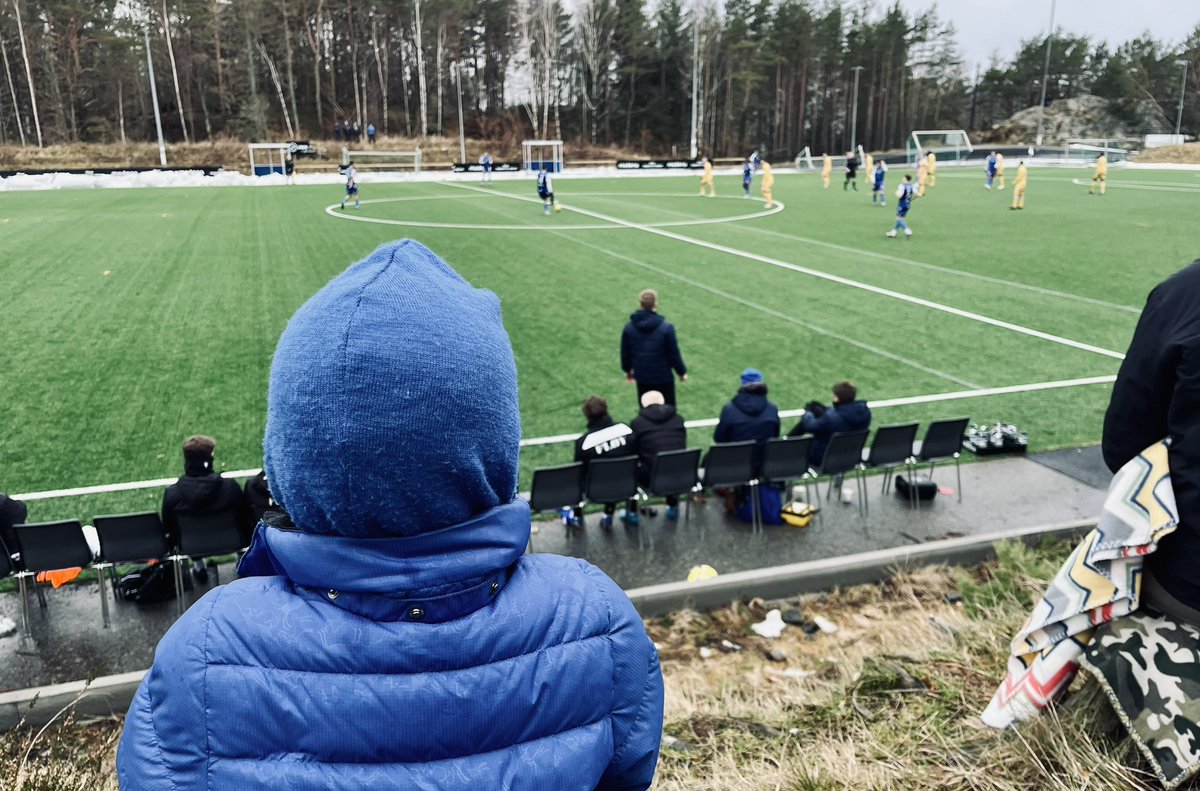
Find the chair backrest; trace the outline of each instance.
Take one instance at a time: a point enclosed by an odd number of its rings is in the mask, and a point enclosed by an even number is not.
[[[18,525],[14,527],[23,570],[37,572],[88,566],[93,560],[92,553],[83,534],[81,523],[77,520],[63,520],[65,521]]]
[[[154,511],[128,514],[96,516],[93,521],[99,539],[101,560],[110,563],[124,563],[165,557],[168,553],[167,540],[159,515]]]
[[[801,478],[808,472],[810,466],[808,457],[813,440],[811,434],[797,437],[774,438],[768,441],[765,447],[761,468],[760,477],[767,481],[783,481]]]
[[[561,466],[538,469],[534,471],[530,495],[530,507],[533,512],[551,511],[566,507],[574,507],[582,501],[583,479],[584,466],[581,462]]]
[[[831,436],[819,469],[820,473],[824,475],[835,475],[844,473],[852,470],[862,463],[862,452],[869,434],[869,429],[865,428],[856,431],[835,433]]]
[[[897,465],[902,464],[912,457],[913,446],[918,428],[918,422],[883,426],[877,429],[872,443],[867,461],[870,466],[876,467]]]
[[[0,539],[0,579],[7,577],[14,571],[9,551],[5,545],[4,541]]]
[[[637,493],[636,469],[637,463],[637,456],[624,456],[613,458],[591,460],[587,466],[587,478],[585,493],[589,501],[599,503],[615,503],[634,498]]]
[[[951,458],[962,450],[962,441],[970,420],[969,416],[931,422],[928,428],[918,457],[922,461],[934,461]]]
[[[179,545],[178,550],[180,554],[196,557],[234,553],[242,549],[243,545],[235,511],[230,509],[203,514],[183,513],[177,514],[179,530]]]
[[[692,491],[698,482],[698,471],[701,453],[699,448],[660,452],[654,457],[649,484],[649,493],[658,496],[682,495]]]
[[[742,485],[754,478],[754,456],[758,443],[752,440],[737,442],[711,444],[704,462],[704,484],[706,488]]]

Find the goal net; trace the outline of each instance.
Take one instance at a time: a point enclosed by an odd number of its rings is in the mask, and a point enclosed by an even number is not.
[[[1107,154],[1110,163],[1125,161],[1130,154],[1129,150],[1123,147],[1121,141],[1117,139],[1094,139],[1071,139],[1067,141],[1065,155],[1068,162],[1075,164],[1089,164],[1102,154]]]
[[[275,174],[286,175],[286,159],[292,147],[289,143],[249,143],[248,148],[251,175],[258,176],[266,176]]]
[[[344,167],[353,161],[357,170],[362,171],[366,169],[379,172],[398,171],[410,171],[418,174],[421,170],[422,152],[419,147],[409,151],[353,150],[346,148],[342,148],[342,166]]]
[[[562,172],[563,166],[563,142],[559,140],[526,140],[522,142],[523,166],[526,171],[537,171],[543,168],[552,173]]]
[[[796,169],[806,169],[811,170],[815,169],[812,159],[810,147],[806,145],[797,155],[794,160]]]
[[[974,151],[966,131],[962,130],[918,130],[912,132],[907,141],[906,148],[906,161],[910,164],[915,164],[918,158],[927,156],[930,152],[934,153],[939,161],[964,161]]]

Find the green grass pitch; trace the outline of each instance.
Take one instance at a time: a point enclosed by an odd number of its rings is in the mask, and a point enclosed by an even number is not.
[[[605,395],[617,417],[633,417],[636,397],[619,370],[618,337],[641,288],[658,288],[664,314],[675,323],[692,379],[679,387],[680,410],[689,419],[714,417],[735,390],[743,367],[760,367],[781,410],[828,397],[831,383],[849,377],[870,401],[1115,374],[1120,360],[1028,332],[1124,353],[1148,289],[1196,256],[1194,222],[1200,201],[1200,174],[1115,170],[1107,196],[1088,196],[1085,170],[1034,170],[1024,212],[1009,211],[1010,191],[985,191],[980,171],[942,167],[936,187],[913,206],[911,240],[889,239],[899,167],[890,173],[888,208],[872,207],[866,187],[843,193],[838,173],[827,191],[816,174],[777,174],[775,195],[787,208],[766,216],[760,199],[743,200],[737,176],[718,176],[716,200],[699,198],[696,177],[557,179],[555,188],[566,211],[544,218],[530,180],[500,181],[482,193],[475,181],[362,185],[363,208],[344,215],[416,223],[404,225],[349,221],[324,212],[341,198],[338,186],[0,192],[0,336],[5,354],[0,380],[0,490],[22,492],[173,476],[180,470],[179,443],[191,432],[217,436],[219,463],[228,470],[260,464],[268,368],[274,345],[291,312],[330,278],[384,241],[409,235],[432,247],[473,283],[499,293],[518,362],[524,435],[535,437],[580,431],[579,403],[590,393]],[[1097,441],[1110,387],[1104,384],[881,409],[875,424],[967,414],[980,421],[1010,420],[1027,429],[1037,450]],[[153,507],[161,493],[146,491],[38,502],[30,516],[42,519]],[[533,467],[567,461],[569,445],[528,448],[523,454],[523,485]],[[691,443],[707,444],[712,432],[696,428]],[[522,229],[437,227],[434,223]]]

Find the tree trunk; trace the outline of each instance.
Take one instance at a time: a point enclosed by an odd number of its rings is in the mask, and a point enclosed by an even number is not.
[[[376,17],[372,14],[371,21],[371,41],[380,89],[382,110],[381,125],[381,133],[386,134],[388,130],[388,89],[384,66],[381,56],[381,48],[379,44]]]
[[[295,139],[296,135],[285,98],[284,91],[276,66],[262,43],[258,41],[257,48],[262,58],[267,66],[279,100],[289,139]]]
[[[0,38],[0,54],[3,58],[9,93],[13,103],[13,112],[17,127],[22,148],[27,145],[24,127],[21,116],[18,99],[13,78],[6,47],[2,38]]]
[[[254,49],[248,22],[244,21],[245,51],[245,57],[248,73],[249,88],[251,97],[251,118],[254,128],[255,137],[261,139],[265,133],[265,122],[258,90],[257,75],[254,60]]]
[[[220,30],[220,0],[212,0],[212,22],[214,38],[214,53],[217,81],[219,105],[223,116],[229,112],[229,104],[225,88],[222,59],[223,59]]]
[[[118,113],[120,136],[122,145],[127,144],[125,125],[125,118],[123,96],[123,82],[118,80]]]
[[[419,97],[419,124],[420,134],[422,138],[428,137],[428,122],[427,91],[422,34],[421,7],[421,0],[414,0],[414,37]]]
[[[285,48],[285,74],[291,114],[295,124],[295,132],[299,132],[300,122],[297,106],[295,87],[294,62],[294,55],[290,32],[291,21],[286,2],[282,0],[280,6],[283,19],[283,29]]]
[[[178,69],[174,53],[170,23],[166,0],[163,0],[162,6],[164,30],[173,79],[173,84],[184,143],[189,142],[189,138],[178,73]]]
[[[23,31],[22,15],[19,7],[18,0],[12,0],[17,22],[21,51],[26,73],[32,112],[39,149],[43,147],[43,140],[36,95],[26,43]]]

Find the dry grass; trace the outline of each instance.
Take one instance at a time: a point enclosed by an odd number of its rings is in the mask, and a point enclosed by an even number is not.
[[[666,683],[666,734],[655,787],[661,791],[767,791],[833,791],[838,789],[1003,791],[1097,789],[1147,790],[1158,787],[1094,684],[1077,683],[1075,693],[1057,711],[1015,733],[985,729],[977,720],[1003,671],[1008,640],[1068,550],[1063,545],[1034,551],[1019,545],[1002,546],[1000,562],[968,570],[937,567],[899,573],[885,583],[773,603],[736,603],[708,614],[684,611],[646,623],[659,646]],[[24,754],[30,755],[17,790],[115,788],[112,760],[121,725],[113,719],[85,725],[68,719],[39,736],[26,729],[0,736],[0,778],[16,777]],[[776,641],[758,637],[748,629],[771,605],[798,609],[809,619],[819,614],[838,625],[838,632],[808,634],[790,625]],[[741,651],[721,650],[722,640],[737,645]],[[773,660],[764,655],[769,649],[783,653]],[[962,603],[947,602],[957,592]],[[714,652],[701,659],[701,647]]]
[[[1139,163],[1162,164],[1168,163],[1181,164],[1200,164],[1200,141],[1181,145],[1164,146],[1145,150],[1136,156],[1131,158],[1132,162]]]

